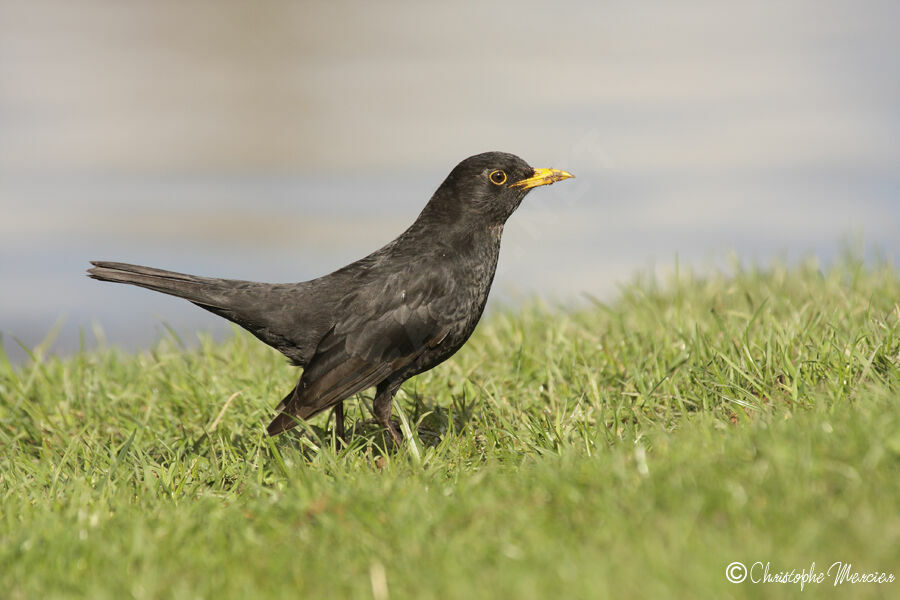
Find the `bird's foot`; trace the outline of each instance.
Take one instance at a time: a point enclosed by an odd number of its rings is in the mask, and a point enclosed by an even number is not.
[[[384,424],[395,446],[398,448],[402,445],[402,436],[399,431],[392,422],[389,421],[385,424]]]

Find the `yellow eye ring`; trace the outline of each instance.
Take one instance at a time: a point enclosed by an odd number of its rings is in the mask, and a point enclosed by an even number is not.
[[[507,181],[507,176],[505,172],[501,170],[495,170],[490,173],[489,178],[494,185],[502,185]]]

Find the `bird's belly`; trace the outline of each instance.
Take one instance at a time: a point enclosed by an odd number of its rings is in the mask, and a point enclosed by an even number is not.
[[[492,233],[487,243],[477,243],[470,239],[468,252],[458,247],[452,254],[455,264],[445,272],[452,273],[453,282],[446,288],[453,291],[443,297],[433,299],[430,311],[436,322],[436,330],[447,330],[446,336],[435,346],[427,349],[415,360],[393,377],[401,381],[432,368],[454,355],[466,342],[474,331],[482,315],[489,294],[499,257],[500,230]]]
[[[458,310],[449,310],[443,314],[443,326],[448,327],[448,332],[441,342],[426,351],[400,374],[400,379],[405,379],[426,371],[445,361],[459,351],[468,340],[479,322],[487,299],[490,283],[485,286],[481,286],[477,289],[468,290],[464,297],[459,298],[460,301],[449,303]],[[461,305],[466,305],[467,309],[458,309]]]

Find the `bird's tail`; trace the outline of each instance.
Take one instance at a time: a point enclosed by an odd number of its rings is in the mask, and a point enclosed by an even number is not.
[[[183,298],[205,307],[217,307],[216,297],[220,291],[220,280],[125,263],[100,261],[90,261],[94,267],[88,270],[89,277],[99,280],[134,285],[171,295]]]

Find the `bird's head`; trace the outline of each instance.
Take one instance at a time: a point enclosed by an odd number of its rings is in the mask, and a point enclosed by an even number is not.
[[[516,209],[532,188],[574,177],[570,173],[556,169],[533,168],[522,159],[512,154],[497,151],[479,154],[465,159],[456,166],[437,190],[429,203],[429,208],[439,213],[449,216],[467,215],[490,225],[502,225]]]

